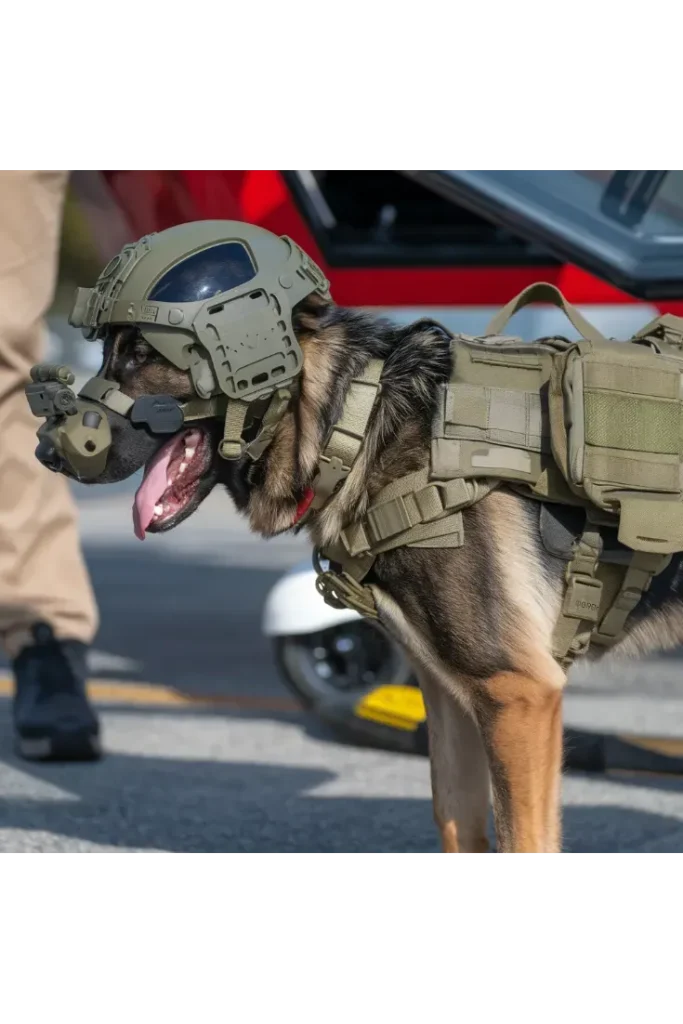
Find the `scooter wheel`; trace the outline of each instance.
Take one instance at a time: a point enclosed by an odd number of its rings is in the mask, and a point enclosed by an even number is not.
[[[345,738],[355,742],[396,750],[424,753],[426,749],[426,727],[422,724],[409,726],[397,716],[395,722],[371,708],[374,694],[415,692],[416,681],[400,649],[374,623],[358,620],[313,633],[275,638],[275,655],[283,679],[304,707],[316,714]]]
[[[285,681],[306,708],[314,708],[345,697],[355,700],[378,685],[407,682],[411,672],[400,651],[382,631],[372,623],[358,620],[327,628],[315,633],[275,638],[275,651],[277,662]]]

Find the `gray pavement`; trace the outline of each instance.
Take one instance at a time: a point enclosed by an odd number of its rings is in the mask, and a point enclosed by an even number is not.
[[[269,851],[372,852],[437,851],[430,813],[427,764],[422,758],[343,747],[317,734],[303,720],[175,713],[108,712],[105,717],[109,757],[99,765],[28,768],[7,758],[0,771],[0,849],[16,851],[161,851],[190,852]],[[681,780],[657,780],[647,784],[568,777],[564,785],[566,848],[575,851],[680,851],[683,844],[683,794]]]

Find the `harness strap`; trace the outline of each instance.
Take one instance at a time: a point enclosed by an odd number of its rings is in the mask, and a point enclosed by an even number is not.
[[[317,575],[316,580],[316,588],[325,601],[330,607],[340,610],[346,608],[350,608],[365,617],[377,619],[378,615],[374,593],[371,586],[363,585],[349,570],[338,573],[331,569],[323,570],[320,561],[321,554],[331,562],[335,561],[332,550],[323,554],[314,548],[313,555],[313,565]]]
[[[481,499],[497,485],[494,481],[456,479],[448,481],[429,481],[429,470],[425,468],[395,480],[377,494],[371,507],[365,515],[342,531],[341,539],[349,559],[370,552],[374,555],[402,546],[453,547],[461,546],[464,540],[460,510]]]
[[[119,414],[125,416],[129,413],[135,403],[134,399],[120,391],[118,384],[102,377],[95,376],[87,380],[81,388],[79,394],[84,397],[91,399]],[[208,399],[196,398],[181,405],[185,422],[221,416],[225,410],[228,399],[223,394]]]
[[[436,548],[462,547],[464,540],[462,509],[480,500],[497,486],[497,481],[460,479],[444,482],[429,481],[429,470],[425,468],[395,480],[380,491],[366,515],[342,531],[339,541],[314,556],[314,564],[319,574],[317,584],[319,592],[332,607],[351,607],[365,615],[376,616],[375,598],[371,587],[362,583],[380,554],[399,547]],[[341,567],[340,574],[331,569],[323,573],[319,568],[319,554]]]
[[[565,577],[567,585],[562,608],[553,633],[553,654],[566,669],[574,658],[588,649],[593,628],[599,619],[603,585],[596,575],[603,544],[598,526],[587,520],[582,535],[578,540],[573,558],[567,567]]]
[[[281,388],[274,392],[264,414],[257,434],[251,442],[245,443],[242,437],[244,431],[246,418],[253,403],[227,398],[223,438],[219,446],[219,454],[227,460],[234,460],[245,454],[256,462],[273,440],[277,426],[287,410],[293,394],[289,388]]]
[[[223,434],[223,438],[219,446],[219,453],[225,460],[233,460],[239,458],[243,450],[242,435],[246,418],[249,408],[249,403],[236,399],[230,399],[227,404]]]
[[[590,640],[600,646],[611,646],[621,639],[629,614],[635,609],[643,595],[649,588],[654,577],[664,570],[671,560],[671,556],[635,551],[622,580],[621,586],[610,606],[605,613]]]
[[[360,376],[352,380],[345,399],[341,417],[333,427],[328,441],[319,460],[318,473],[313,483],[314,498],[309,508],[314,511],[322,508],[349,473],[361,449],[369,419],[381,388],[380,379],[384,364],[382,360],[371,359]]]
[[[206,418],[213,418],[221,416],[225,412],[227,400],[227,396],[220,395],[207,399],[193,399],[182,405],[183,414],[185,422],[189,422]]]
[[[627,619],[651,585],[652,579],[668,566],[673,556],[634,551],[628,566],[618,566],[601,563],[602,543],[599,525],[588,523],[577,545],[577,550],[566,571],[567,586],[562,611],[557,622],[553,639],[553,653],[567,670],[577,656],[585,653],[591,644],[603,647],[612,646],[623,637]]]
[[[277,390],[273,395],[261,422],[260,428],[255,438],[244,446],[244,451],[252,460],[257,461],[273,440],[277,427],[288,408],[293,394],[289,388],[283,388]]]

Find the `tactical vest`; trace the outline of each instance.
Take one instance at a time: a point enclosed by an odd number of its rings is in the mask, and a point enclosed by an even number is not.
[[[580,517],[581,528],[564,548],[548,549],[566,560],[563,603],[553,638],[553,655],[566,667],[591,645],[609,646],[621,638],[628,617],[654,578],[683,547],[683,319],[667,315],[648,323],[629,343],[604,339],[552,284],[532,284],[499,312],[484,337],[452,336],[452,368],[449,382],[441,387],[433,425],[429,466],[394,481],[377,494],[365,516],[345,527],[337,544],[314,554],[318,590],[332,607],[350,607],[370,618],[377,615],[372,588],[363,583],[378,555],[401,546],[439,548],[458,547],[466,543],[462,511],[501,485],[543,504],[540,522],[562,524],[567,510]],[[352,385],[342,417],[333,430],[321,460],[317,508],[346,477],[360,448],[378,390],[382,364],[372,360],[365,375]],[[529,302],[541,300],[560,306],[581,336],[578,343],[554,336],[531,343],[500,334],[510,317]],[[322,570],[321,557],[330,561],[330,569]]]

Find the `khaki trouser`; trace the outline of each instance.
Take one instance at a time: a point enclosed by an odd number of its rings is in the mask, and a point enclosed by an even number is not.
[[[10,658],[32,641],[28,630],[34,621],[49,621],[58,637],[91,642],[97,627],[97,609],[79,545],[76,509],[65,478],[45,470],[34,457],[39,420],[32,416],[23,391],[31,365],[43,359],[44,316],[52,301],[56,278],[60,230],[68,172],[0,172],[0,641]]]

